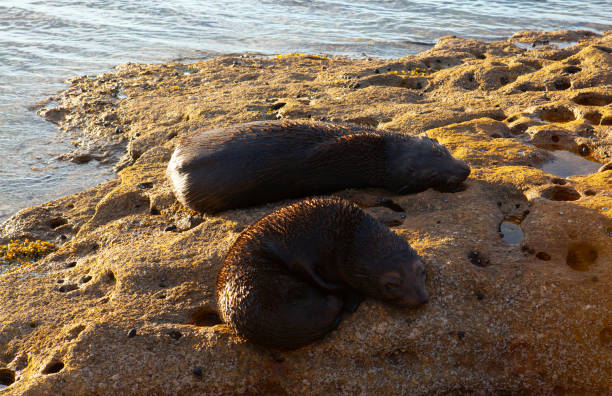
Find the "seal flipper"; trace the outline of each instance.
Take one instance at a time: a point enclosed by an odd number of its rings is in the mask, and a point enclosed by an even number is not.
[[[328,291],[338,291],[342,290],[347,286],[345,286],[324,280],[316,271],[313,265],[303,265],[299,268],[303,268],[308,276],[313,280],[315,284],[324,289]]]
[[[319,287],[327,291],[339,291],[345,288],[343,285],[327,281],[321,277],[319,273],[316,270],[316,262],[307,258],[297,256],[287,257],[279,252],[279,250],[274,242],[270,240],[265,240],[261,242],[261,256],[269,260],[273,260],[277,262],[282,263],[291,271],[300,274],[305,278],[310,280]]]
[[[270,287],[266,289],[251,289],[247,296],[241,301],[229,301],[246,308],[242,310],[232,309],[233,316],[229,322],[239,335],[265,347],[289,350],[299,348],[323,337],[330,331],[336,328],[342,317],[343,301],[341,297],[333,294],[328,294],[304,280],[298,279],[287,273],[280,273],[273,271],[263,271],[253,272],[254,277],[262,276]]]

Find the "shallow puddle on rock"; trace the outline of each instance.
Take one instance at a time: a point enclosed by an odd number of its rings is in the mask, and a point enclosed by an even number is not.
[[[577,41],[551,41],[547,44],[550,45],[555,46],[559,49],[564,49],[573,46],[579,42]]]
[[[515,218],[508,217],[503,220],[499,227],[500,235],[504,241],[510,244],[520,244],[524,238],[524,234],[520,226],[520,221]]]
[[[550,152],[554,155],[554,159],[542,165],[541,169],[546,172],[563,178],[571,176],[589,174],[597,172],[601,164],[587,159],[571,152],[560,150],[554,150]]]
[[[577,41],[537,41],[534,43],[527,43],[515,41],[513,43],[516,47],[529,50],[540,47],[547,46],[547,45],[556,47],[558,49],[563,49],[568,48],[578,43]]]

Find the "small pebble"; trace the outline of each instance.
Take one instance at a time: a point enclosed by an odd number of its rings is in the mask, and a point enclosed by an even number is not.
[[[275,362],[280,363],[284,362],[285,360],[280,354],[274,351],[270,351],[271,355],[272,358]]]
[[[580,154],[584,156],[588,155],[590,151],[588,147],[587,146],[584,146],[580,147]]]
[[[202,368],[198,366],[193,368],[192,373],[196,376],[202,376],[203,374]]]
[[[551,256],[548,254],[544,252],[538,252],[536,255],[537,258],[544,261],[548,261],[551,260]]]
[[[66,264],[66,268],[71,268],[75,267],[77,263],[75,262],[71,262]]]
[[[182,334],[178,331],[174,330],[169,332],[168,331],[168,335],[172,338],[176,340],[180,339],[182,336]]]
[[[462,340],[465,336],[465,332],[463,331],[458,331],[457,334],[457,338],[458,336],[459,340]]]
[[[89,282],[92,278],[92,276],[88,275],[81,277],[80,282],[81,283],[85,283]]]
[[[127,333],[128,338],[132,338],[136,336],[137,334],[137,330],[134,328],[133,328],[129,330],[128,335]]]
[[[170,225],[172,226],[168,226],[164,228],[164,231],[167,232],[175,231],[177,228],[177,226],[175,225]]]
[[[475,294],[478,300],[483,300],[484,298],[484,294],[479,291],[478,290]]]
[[[474,250],[469,252],[467,257],[470,262],[475,265],[483,267],[488,265],[489,264],[489,260],[483,256],[480,252]]]

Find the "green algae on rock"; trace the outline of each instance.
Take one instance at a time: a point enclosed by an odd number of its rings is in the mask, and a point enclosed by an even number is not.
[[[0,245],[0,262],[24,264],[38,260],[56,250],[56,246],[50,242],[38,240],[31,241],[27,238],[23,241],[18,241],[12,240],[5,245]]]

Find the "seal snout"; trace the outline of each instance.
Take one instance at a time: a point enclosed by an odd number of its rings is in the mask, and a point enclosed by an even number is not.
[[[429,298],[428,293],[425,289],[416,289],[401,298],[394,303],[402,307],[406,307],[415,308],[427,303]]]
[[[457,169],[454,173],[449,179],[448,184],[459,185],[468,178],[471,172],[471,169],[467,163],[461,160],[457,160]]]
[[[438,185],[435,189],[442,192],[456,192],[461,191],[465,189],[463,182],[467,179],[471,172],[471,168],[464,161],[460,160],[455,160],[452,171],[450,171],[443,182]]]
[[[427,303],[429,299],[428,292],[425,290],[419,290],[418,295],[419,301],[418,305],[421,305]]]
[[[460,161],[460,162],[462,166],[462,171],[463,169],[462,176],[463,180],[465,180],[470,174],[471,173],[471,169],[468,164],[464,161]]]

